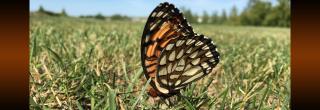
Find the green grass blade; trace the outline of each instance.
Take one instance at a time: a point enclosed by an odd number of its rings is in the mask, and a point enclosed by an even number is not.
[[[137,96],[136,100],[133,105],[132,109],[134,109],[140,100],[142,100],[143,96],[142,98],[143,94],[145,94],[146,89],[149,84],[151,80],[151,78],[150,78],[142,89],[142,91],[140,91],[140,93],[138,97]]]

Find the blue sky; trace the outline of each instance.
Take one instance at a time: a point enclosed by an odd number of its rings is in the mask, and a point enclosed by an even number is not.
[[[62,9],[65,9],[68,14],[73,16],[86,15],[93,15],[99,13],[106,15],[120,14],[125,15],[131,16],[140,17],[148,16],[151,11],[160,3],[166,1],[174,4],[177,8],[183,7],[187,8],[196,13],[200,16],[205,10],[210,14],[214,11],[222,12],[220,11],[224,9],[229,13],[230,9],[235,5],[241,12],[247,4],[248,0],[30,0],[30,11],[34,11],[39,9],[39,6],[43,6],[47,10],[55,12],[61,12]],[[271,0],[272,4],[276,2],[276,0]]]

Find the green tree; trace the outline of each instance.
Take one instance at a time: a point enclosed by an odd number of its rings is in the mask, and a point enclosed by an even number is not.
[[[45,8],[44,10],[43,6],[40,6],[38,10],[38,12],[45,12]]]
[[[191,11],[192,10],[186,10],[185,15],[186,19],[190,22],[193,23],[197,22],[196,21]]]
[[[54,12],[48,11],[43,8],[43,6],[40,6],[38,12],[39,13],[51,16],[59,16],[59,14]]]
[[[218,12],[216,11],[214,11],[211,16],[211,23],[214,24],[218,24],[219,19]]]
[[[96,19],[104,20],[105,19],[105,15],[104,17],[101,13],[99,13],[93,17]]]
[[[291,17],[290,6],[290,0],[278,0],[278,5],[276,6],[276,10],[277,10],[279,14],[278,13],[279,19],[277,24],[279,25],[277,26],[286,26],[286,27],[290,26],[291,19],[290,15]]]
[[[195,13],[192,14],[193,19],[193,23],[200,23],[199,19],[200,20],[199,18],[201,18]]]
[[[279,10],[275,7],[273,7],[270,12],[266,17],[264,21],[263,20],[263,25],[268,26],[278,26],[278,21],[280,18],[279,19],[279,14],[281,14]]]
[[[202,23],[204,23],[205,24],[210,23],[210,18],[207,12],[205,10],[203,13],[202,19]]]
[[[197,21],[196,16],[194,16],[190,9],[186,9],[185,7],[181,7],[181,9],[185,18],[189,21],[187,22],[193,23],[197,23]]]
[[[239,25],[240,23],[238,13],[237,7],[235,6],[233,6],[230,13],[229,20],[228,18],[229,24],[234,25]]]
[[[256,26],[263,25],[267,15],[271,12],[272,7],[271,3],[267,1],[257,0],[249,0],[248,4],[241,16],[241,23],[247,25],[254,25]]]
[[[277,5],[274,6],[266,17],[263,23],[263,25],[270,26],[274,26],[289,27],[290,25],[290,0],[278,0],[277,3],[278,1]]]
[[[59,14],[62,16],[68,16],[65,10],[66,9],[62,9],[61,13]]]
[[[119,14],[114,14],[116,15],[113,15],[109,18],[112,20],[129,20],[131,19],[127,16],[123,16]]]
[[[228,19],[227,14],[225,9],[223,9],[222,12],[219,22],[221,24],[225,24]]]

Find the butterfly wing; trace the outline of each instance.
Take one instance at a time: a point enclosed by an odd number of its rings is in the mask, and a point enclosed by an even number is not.
[[[178,9],[173,6],[173,5],[166,2],[162,3],[153,10],[148,19],[143,32],[141,43],[141,54],[142,64],[146,79],[153,78],[154,78],[157,72],[158,61],[157,63],[157,61],[163,48],[165,48],[168,43],[172,40],[177,38],[181,36],[192,35],[194,35],[193,30],[186,20],[185,18],[184,20],[182,13],[180,13]],[[152,80],[150,84],[155,87],[154,80]]]
[[[185,87],[192,82],[198,80],[212,71],[212,70],[219,62],[219,54],[216,49],[216,47],[211,39],[207,38],[202,35],[194,35],[196,36],[181,37],[177,39],[171,41],[162,52],[160,58],[159,57],[158,73],[156,77],[156,84],[155,84],[157,88],[161,93],[166,94],[171,93]]]

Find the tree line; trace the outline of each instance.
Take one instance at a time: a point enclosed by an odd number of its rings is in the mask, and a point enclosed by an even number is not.
[[[290,0],[277,0],[276,4],[272,5],[270,1],[264,0],[249,0],[248,4],[242,12],[239,12],[236,6],[233,6],[229,14],[228,15],[225,9],[223,9],[220,14],[216,11],[209,14],[208,12],[204,11],[201,17],[190,10],[183,7],[181,8],[185,17],[186,17],[189,22],[194,23],[208,24],[231,25],[240,25],[263,26],[271,26],[286,27],[290,27],[291,23],[290,5]],[[102,20],[107,20],[105,19],[114,20],[132,20],[132,18],[124,15],[117,14],[109,16],[105,16],[99,13],[95,15],[83,15],[78,17],[83,18],[92,18]],[[55,13],[50,11],[45,10],[41,5],[38,12],[53,16],[69,16],[64,9],[59,13]]]
[[[276,4],[272,5],[270,1],[264,0],[249,0],[248,4],[247,5],[243,11],[239,13],[237,7],[233,6],[229,14],[227,14],[226,10],[222,10],[220,14],[216,11],[215,11],[210,14],[208,12],[204,11],[202,15],[203,16],[198,16],[197,14],[193,13],[188,9],[182,8],[183,13],[189,22],[194,23],[211,24],[232,25],[242,25],[263,26],[273,26],[286,27],[290,27],[291,23],[290,12],[290,0],[277,0]]]
[[[100,13],[95,14],[97,15],[82,15],[78,17],[81,18],[91,18],[100,20],[104,20],[108,19],[113,20],[131,20],[131,18],[127,16],[118,14],[116,14],[109,16],[105,16]],[[39,13],[51,16],[64,17],[70,16],[66,13],[65,9],[61,9],[63,10],[60,12],[54,12],[46,10],[41,6],[40,6],[37,12],[38,13]]]
[[[48,15],[53,16],[68,16],[65,10],[66,9],[61,9],[63,10],[59,13],[57,13],[46,10],[41,6],[40,6],[37,12],[39,13]]]
[[[95,15],[82,15],[78,17],[83,18],[93,18],[103,20],[109,19],[112,20],[131,20],[131,18],[127,16],[118,14],[116,14],[109,16],[103,16],[103,15],[99,13]]]

